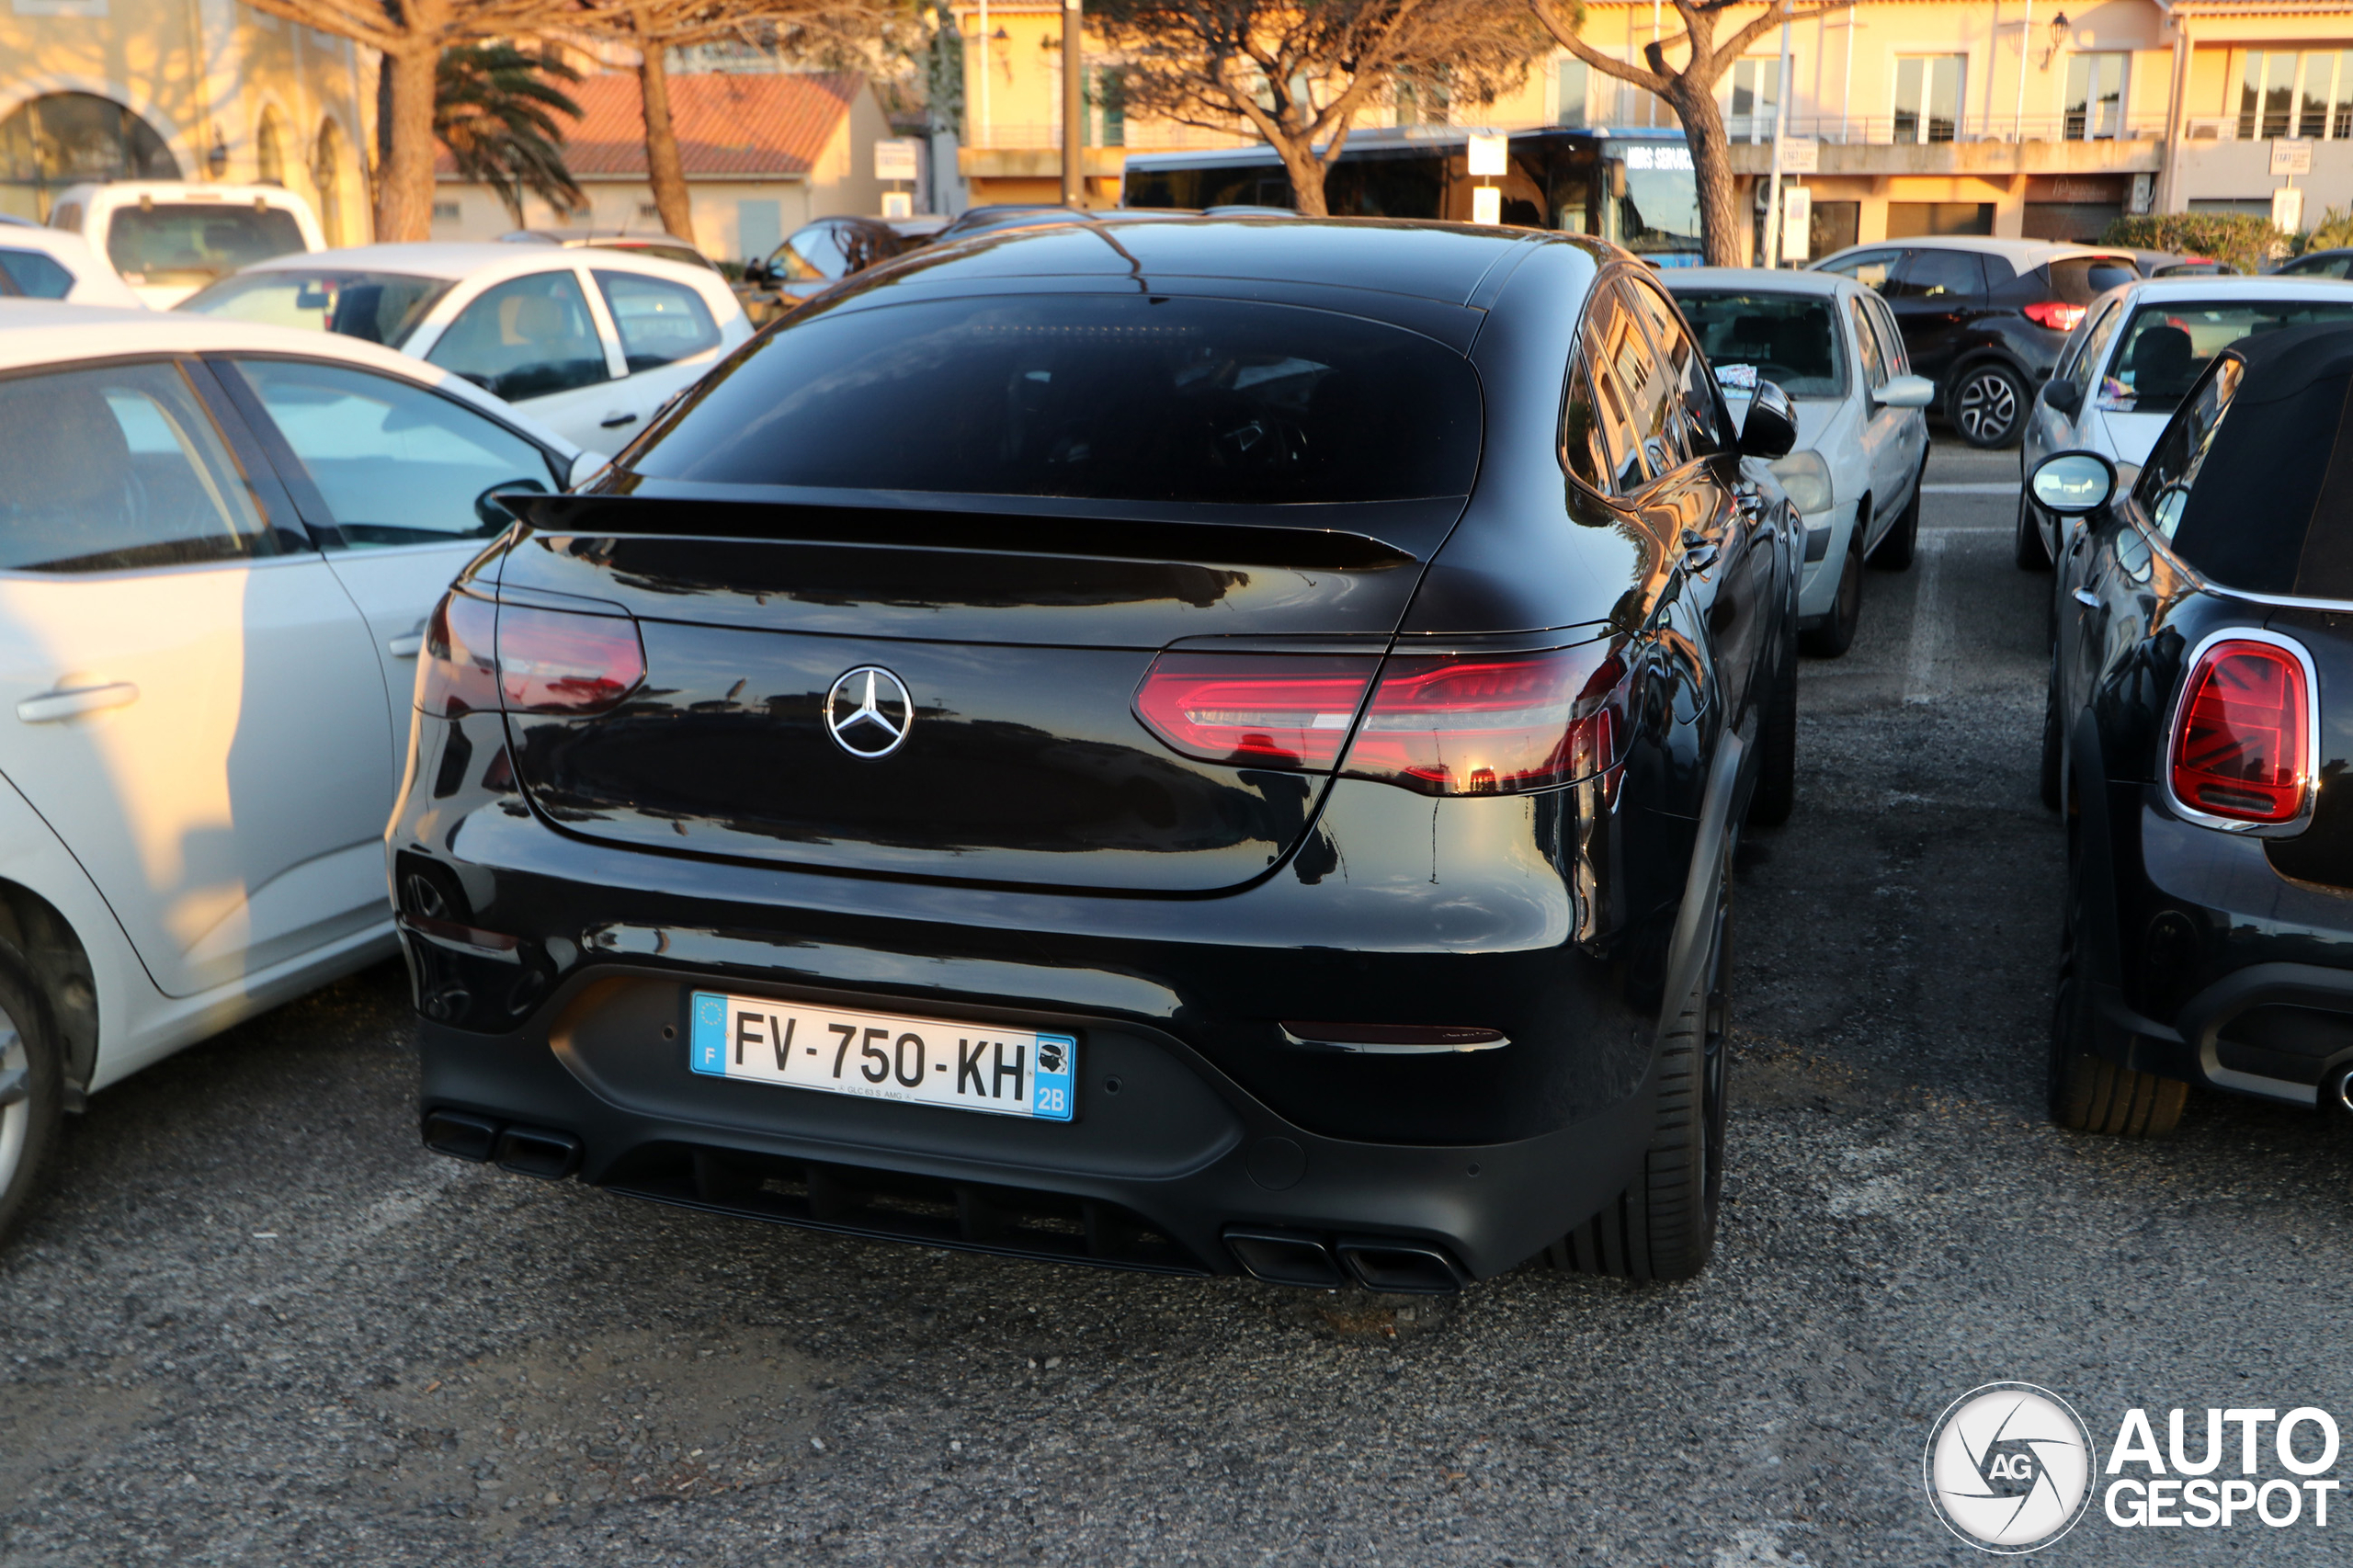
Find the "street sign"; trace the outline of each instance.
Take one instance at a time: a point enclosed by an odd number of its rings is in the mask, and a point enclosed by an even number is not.
[[[2154,210],[2154,176],[2143,173],[2132,176],[2130,194],[2129,210],[2132,215],[2150,215]]]
[[[1468,174],[1472,177],[1500,177],[1507,172],[1507,138],[1502,133],[1473,133],[1469,137],[1468,153]]]
[[[2302,230],[2304,189],[2298,187],[2289,186],[2277,188],[2272,192],[2271,221],[2273,227],[2284,233],[2296,233]]]
[[[882,193],[881,216],[886,220],[909,218],[913,216],[913,195],[902,190]]]
[[[919,176],[919,140],[912,138],[880,139],[874,143],[875,178],[883,181],[915,181]]]
[[[2270,142],[2269,172],[2273,177],[2289,177],[2310,175],[2312,167],[2313,142],[2306,139],[2275,139]]]
[[[1779,159],[1781,172],[1786,175],[1812,175],[1818,172],[1820,143],[1813,140],[1783,139],[1779,143]]]
[[[1787,262],[1804,262],[1810,254],[1811,192],[1807,187],[1801,186],[1787,186],[1782,190],[1783,209],[1780,234],[1780,260]]]
[[[1472,222],[1479,224],[1492,225],[1500,223],[1501,190],[1495,187],[1480,187],[1472,190]]]

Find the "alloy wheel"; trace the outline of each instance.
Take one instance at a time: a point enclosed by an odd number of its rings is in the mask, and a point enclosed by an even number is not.
[[[24,1158],[30,1133],[32,1112],[29,1051],[13,1018],[0,1009],[0,1192],[7,1191]]]
[[[1995,447],[2005,442],[2018,419],[2018,391],[2009,376],[1997,369],[1988,368],[1972,374],[1961,386],[1954,400],[1954,421],[1968,440],[1980,447]]]

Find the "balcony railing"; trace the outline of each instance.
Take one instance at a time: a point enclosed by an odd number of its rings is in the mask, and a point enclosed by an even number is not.
[[[1222,133],[1178,123],[1131,119],[1107,141],[1099,125],[1089,127],[1086,144],[1090,147],[1110,146],[1137,151],[1203,149],[1256,144],[1256,135]],[[968,147],[989,150],[1030,150],[1060,147],[1060,122],[1022,123],[995,120],[983,127],[968,109],[972,133]]]

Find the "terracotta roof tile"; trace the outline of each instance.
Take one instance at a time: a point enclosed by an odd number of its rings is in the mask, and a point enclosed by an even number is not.
[[[862,82],[855,73],[779,74],[694,73],[669,77],[671,108],[686,173],[690,177],[805,176],[849,110]],[[584,111],[575,127],[567,127],[564,157],[575,178],[645,178],[642,113],[639,82],[634,73],[606,73],[586,77],[566,91]],[[454,165],[445,148],[437,148],[437,173],[454,176]]]

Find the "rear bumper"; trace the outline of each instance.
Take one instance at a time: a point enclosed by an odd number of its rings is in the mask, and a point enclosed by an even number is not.
[[[2353,899],[2281,876],[2272,868],[2262,841],[2185,824],[2145,797],[2121,816],[2136,843],[2118,846],[2118,978],[2093,983],[2099,1052],[2127,1066],[2220,1089],[2290,1104],[2314,1105],[2353,1064]]]
[[[1253,1273],[1288,1284],[1339,1284],[1344,1268],[1380,1289],[1433,1290],[1494,1275],[1529,1257],[1617,1196],[1637,1171],[1651,1131],[1653,1092],[1647,1080],[1601,1112],[1534,1138],[1472,1145],[1383,1143],[1323,1136],[1274,1112],[1170,1032],[1119,1017],[1025,1014],[1080,1038],[1078,1115],[1063,1125],[715,1079],[688,1071],[684,1034],[662,1040],[663,1019],[682,1019],[693,980],[667,971],[599,965],[574,975],[540,1016],[547,1025],[494,1037],[422,1022],[422,1112],[427,1142],[447,1152],[698,1210],[821,1230],[1059,1261],[1194,1274]],[[904,1009],[905,999],[795,986],[776,990],[812,1000]]]

